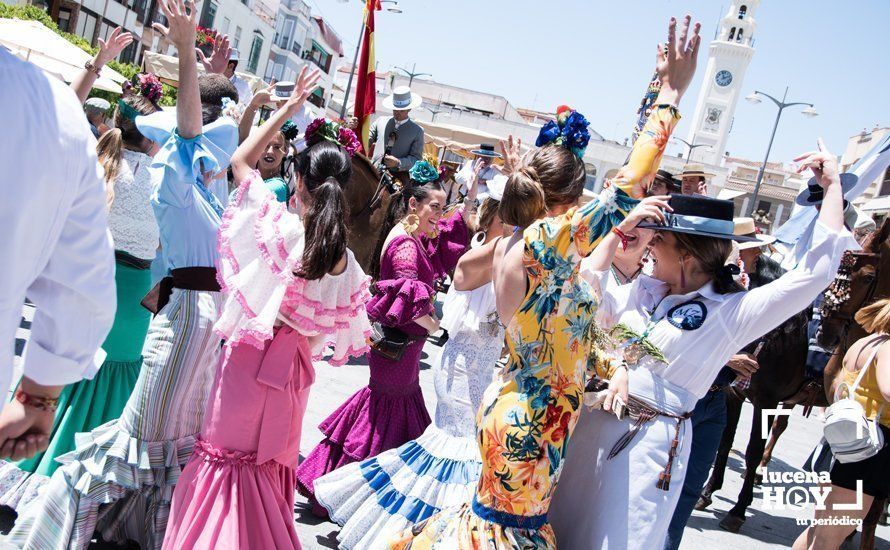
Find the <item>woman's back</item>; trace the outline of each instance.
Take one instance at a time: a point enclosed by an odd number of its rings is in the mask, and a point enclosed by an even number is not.
[[[863,368],[867,369],[853,395],[856,400],[863,406],[867,418],[875,419],[879,408],[888,401],[881,389],[880,379],[890,379],[890,375],[880,376],[880,372],[890,370],[890,361],[884,359],[890,355],[890,346],[885,345],[890,339],[888,335],[881,334],[864,337],[853,344],[844,357],[842,375],[842,382],[846,383],[848,387],[852,387]],[[882,414],[880,423],[890,428],[890,407],[886,407]]]

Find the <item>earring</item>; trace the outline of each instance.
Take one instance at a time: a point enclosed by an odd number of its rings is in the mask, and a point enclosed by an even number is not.
[[[685,268],[684,263],[682,259],[679,260],[680,266],[680,284],[681,290],[685,291],[686,287]]]
[[[409,235],[413,235],[416,230],[419,228],[420,218],[412,210],[412,213],[408,214],[401,222],[405,230]]]

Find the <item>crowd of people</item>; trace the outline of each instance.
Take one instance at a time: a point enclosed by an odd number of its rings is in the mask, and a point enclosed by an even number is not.
[[[799,172],[812,171],[819,215],[807,255],[786,271],[764,253],[772,242],[749,218],[733,218],[733,202],[708,197],[706,169],[692,164],[677,177],[659,167],[697,63],[700,25],[672,19],[656,60],[660,90],[625,165],[596,197],[583,197],[588,122],[580,112],[562,105],[530,149],[511,137],[500,145],[482,144],[458,171],[423,156],[423,129],[407,116],[421,99],[407,88],[396,88],[385,104],[394,114],[372,124],[367,158],[398,177],[380,228],[368,275],[348,247],[348,194],[360,145],[348,122],[309,118],[305,104],[320,75],[304,68],[293,85],[252,91],[233,73],[238,61],[225,36],[195,58],[196,11],[191,0],[160,0],[167,26],[154,25],[178,50],[179,88],[175,110],[159,109],[160,83],[150,74],[133,79],[115,106],[88,95],[103,66],[133,39],[116,29],[69,87],[0,48],[0,111],[16,142],[0,151],[0,165],[18,182],[1,208],[7,253],[18,262],[2,274],[4,335],[0,388],[11,383],[11,341],[25,298],[37,306],[21,379],[0,420],[0,473],[0,503],[17,510],[15,525],[0,541],[19,548],[85,548],[94,540],[152,548],[300,548],[293,512],[297,492],[307,497],[315,514],[339,523],[342,548],[678,548],[726,423],[725,387],[747,383],[760,367],[751,345],[810,306],[833,281],[845,250],[855,249],[837,161],[823,146],[796,159]],[[851,346],[841,376],[870,421],[889,437],[890,419],[882,404],[890,398],[890,303],[882,299],[855,317],[872,335]],[[323,439],[305,458],[299,457],[302,425],[318,364],[340,367],[361,356],[370,364],[370,381],[320,423]],[[830,464],[832,499],[843,503],[861,479],[869,503],[890,493],[890,450],[880,445],[862,460]],[[433,371],[437,407],[431,419],[418,379],[426,339],[442,330],[447,337]],[[822,524],[803,531],[794,548],[837,548],[853,527]],[[275,104],[270,118],[255,126],[257,111]],[[153,264],[164,276],[152,287]]]

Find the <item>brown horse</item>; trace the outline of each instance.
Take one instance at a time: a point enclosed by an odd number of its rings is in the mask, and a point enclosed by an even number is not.
[[[854,319],[855,313],[864,307],[880,299],[890,297],[890,245],[890,220],[886,220],[879,231],[874,232],[864,243],[862,252],[846,252],[838,278],[826,294],[821,330],[817,335],[817,343],[827,349],[833,348],[834,352],[825,370],[824,381],[827,396],[832,400],[839,383],[843,357],[851,345],[868,334]],[[859,549],[866,550],[874,549],[876,526],[887,504],[887,499],[875,499],[863,523]]]
[[[378,259],[372,258],[384,217],[389,204],[392,189],[381,179],[382,175],[365,155],[357,154],[352,158],[353,173],[351,183],[346,190],[347,208],[348,246],[365,272],[369,272],[371,264]]]

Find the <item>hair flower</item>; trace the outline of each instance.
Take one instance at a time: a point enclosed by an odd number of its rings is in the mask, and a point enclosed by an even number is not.
[[[540,147],[551,144],[564,147],[573,152],[577,157],[582,158],[590,139],[590,134],[588,129],[589,123],[582,114],[565,105],[557,107],[557,116],[555,121],[549,121],[542,126],[536,141],[536,146]]]
[[[305,132],[305,138],[307,145],[312,146],[322,140],[326,140],[336,144],[343,148],[346,153],[351,157],[362,148],[355,133],[350,129],[334,121],[328,121],[323,118],[317,118],[308,125]]]
[[[163,87],[158,77],[152,73],[140,73],[136,75],[140,94],[151,102],[156,104],[161,99],[163,92]]]
[[[409,171],[410,178],[415,182],[422,185],[437,180],[439,176],[438,170],[428,160],[418,160]]]

